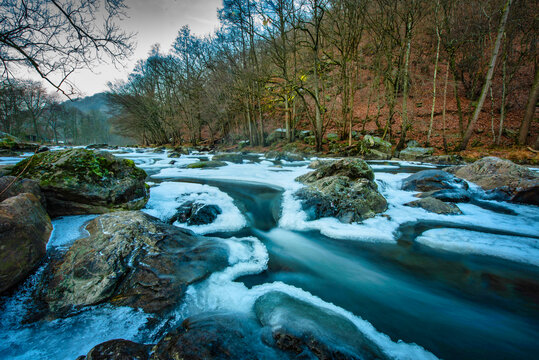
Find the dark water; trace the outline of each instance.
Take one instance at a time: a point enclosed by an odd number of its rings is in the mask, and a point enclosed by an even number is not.
[[[375,244],[332,239],[315,232],[297,232],[277,228],[282,193],[280,188],[245,182],[191,179],[181,179],[187,181],[212,185],[229,194],[249,220],[250,226],[235,234],[213,234],[221,237],[236,236],[257,236],[268,249],[270,259],[268,269],[261,274],[241,277],[237,279],[249,287],[269,282],[280,281],[306,290],[326,301],[333,303],[352,312],[373,324],[377,330],[396,340],[419,344],[439,357],[446,359],[536,359],[539,352],[539,274],[537,267],[484,256],[462,255],[439,251],[414,242],[415,238],[425,231],[437,228],[457,228],[506,235],[518,235],[518,233],[494,231],[480,226],[463,226],[456,223],[425,221],[403,224],[396,233],[397,244]],[[492,210],[504,212],[503,204],[496,206],[486,203]]]

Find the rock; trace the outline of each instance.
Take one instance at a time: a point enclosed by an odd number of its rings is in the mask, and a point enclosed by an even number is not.
[[[273,349],[263,343],[260,334],[260,325],[256,321],[241,314],[203,313],[187,319],[182,323],[182,327],[166,335],[153,349],[152,360],[186,359],[193,360],[240,359],[280,359],[285,358],[279,350]]]
[[[261,324],[270,329],[274,341],[273,345],[282,350],[292,354],[291,359],[300,356],[304,358],[333,359],[389,359],[375,343],[366,336],[349,320],[343,316],[331,310],[319,307],[293,297],[281,292],[273,291],[262,296],[255,301],[254,309],[257,317]]]
[[[281,161],[283,160],[289,162],[301,161],[305,161],[305,157],[303,155],[296,153],[288,151],[282,152],[274,151],[270,151],[265,154],[266,159],[272,159],[276,161]]]
[[[168,157],[171,158],[180,158],[182,154],[178,152],[172,152],[168,154]]]
[[[16,196],[3,200],[0,205],[0,294],[16,285],[26,278],[37,265],[46,252],[46,247],[52,228],[50,219],[39,201],[33,194],[23,193]]]
[[[86,149],[92,150],[107,149],[117,149],[117,145],[116,147],[109,146],[108,144],[104,143],[102,144],[91,144],[87,146],[86,145]]]
[[[299,131],[298,136],[298,137],[300,140],[304,140],[306,137],[311,136],[312,136],[312,131],[308,130],[302,130],[304,131]]]
[[[306,144],[311,145],[315,145],[316,141],[316,139],[314,135],[308,135],[310,136],[306,136],[303,140]]]
[[[426,192],[447,189],[461,189],[468,190],[468,184],[464,181],[452,175],[445,171],[439,170],[423,170],[425,171],[420,171],[406,178],[402,182],[402,189],[406,191],[415,191]]]
[[[17,175],[24,171],[22,176],[39,181],[40,187],[46,198],[48,213],[52,217],[81,214],[104,213],[112,211],[140,209],[145,205],[149,198],[149,192],[145,184],[146,173],[141,169],[137,168],[132,160],[116,158],[109,153],[80,149],[68,149],[68,150],[40,153],[20,162],[12,169],[11,174]]]
[[[166,148],[162,146],[160,147],[158,147],[152,150],[153,154],[154,153],[160,154],[165,152]]]
[[[221,161],[230,162],[238,164],[242,164],[243,162],[243,157],[241,153],[221,153],[223,154],[218,154],[213,156],[212,160],[215,161]]]
[[[497,194],[501,199],[528,204],[539,205],[539,174],[525,167],[506,160],[495,157],[486,157],[471,164],[459,167],[455,167],[446,169],[458,177],[475,183],[485,190],[493,194]]]
[[[382,139],[382,138],[370,135],[365,135],[362,141],[366,148],[373,149],[377,150],[384,153],[390,154],[392,149],[391,148],[391,143]]]
[[[369,149],[364,153],[363,158],[366,160],[389,160],[391,157],[391,153],[388,153],[384,152],[374,149]]]
[[[0,179],[0,191],[2,192],[0,195],[0,201],[3,201],[11,197],[16,196],[22,193],[30,193],[34,195],[40,202],[45,209],[46,207],[46,200],[39,186],[39,184],[36,180],[26,179],[18,179],[13,176],[2,176]]]
[[[431,197],[440,200],[444,202],[469,202],[472,198],[471,194],[467,191],[463,189],[443,189],[441,190],[424,192],[419,194],[418,197],[422,198]]]
[[[38,144],[26,143],[17,138],[6,133],[1,132],[0,137],[0,150],[15,151],[20,151],[18,152],[27,151],[34,151],[40,147]]]
[[[419,142],[415,140],[411,140],[407,142],[407,147],[412,148],[416,148],[420,146]]]
[[[165,224],[157,219],[138,211],[108,213],[91,221],[86,228],[90,235],[85,238],[77,240],[60,260],[52,261],[45,280],[37,292],[37,296],[47,304],[51,316],[62,316],[77,308],[108,302],[114,305],[140,308],[149,313],[162,313],[178,306],[188,285],[204,279],[214,272],[222,269],[228,265],[228,255],[226,247],[220,242],[211,238],[199,237],[187,230]]]
[[[335,217],[345,223],[357,222],[372,217],[377,213],[387,210],[387,200],[378,192],[372,169],[363,160],[355,159],[343,159],[322,164],[314,171],[299,177],[295,180],[308,185],[296,192],[295,196],[302,200],[302,206],[312,220],[324,217]]]
[[[114,339],[116,340],[111,340],[98,345],[91,349],[85,357],[80,357],[81,360],[149,360],[150,346],[136,343],[131,341],[120,339]]]
[[[278,128],[271,132],[266,138],[266,143],[268,144],[272,144],[286,138],[286,129]]]
[[[458,206],[452,203],[446,203],[440,200],[436,199],[432,197],[428,197],[413,201],[405,204],[405,206],[414,207],[419,207],[427,211],[432,212],[437,214],[452,215],[457,215],[462,213]]]
[[[186,166],[186,168],[194,169],[199,168],[215,168],[225,166],[227,166],[227,163],[222,161],[198,161],[200,162],[193,163]]]
[[[41,146],[37,151],[37,153],[40,153],[50,151],[50,149],[49,148],[45,146]]]
[[[426,158],[431,156],[434,152],[434,148],[411,147],[407,147],[407,148],[401,151],[399,155],[399,158],[403,160],[410,161],[422,161]]]
[[[183,155],[189,155],[189,150],[186,148],[181,146],[177,146],[172,149],[172,153],[175,153]]]
[[[177,213],[169,220],[169,223],[173,223],[177,221],[181,223],[187,223],[187,225],[203,225],[212,223],[222,212],[221,208],[219,206],[211,204],[203,204],[192,202],[187,203],[183,204],[177,209]]]
[[[428,156],[421,161],[434,164],[447,165],[456,165],[463,164],[464,162],[461,156],[457,155],[441,155],[437,156]]]
[[[328,141],[331,142],[336,142],[340,140],[340,139],[339,135],[333,133],[329,133],[327,136]]]

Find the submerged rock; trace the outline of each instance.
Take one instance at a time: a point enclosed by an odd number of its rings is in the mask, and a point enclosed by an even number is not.
[[[183,204],[178,208],[176,213],[169,221],[169,223],[173,223],[177,221],[181,223],[187,223],[187,225],[203,225],[212,223],[222,212],[221,208],[219,206],[211,204],[204,204],[193,202],[189,202],[184,204]]]
[[[497,195],[503,200],[506,200],[528,204],[539,205],[539,174],[523,166],[514,163],[508,160],[502,159],[495,157],[486,157],[471,164],[458,167],[453,167],[447,170],[458,177],[475,183],[485,190]]]
[[[41,189],[45,195],[47,203],[47,210],[52,217],[67,215],[102,213],[121,210],[133,210],[142,208],[149,199],[149,192],[145,184],[146,172],[136,167],[133,161],[125,159],[119,159],[108,153],[97,152],[83,149],[70,149],[61,151],[40,153],[20,162],[12,169],[11,174],[23,176],[38,181]]]
[[[261,324],[270,329],[273,340],[272,345],[291,354],[291,359],[300,356],[304,358],[333,359],[384,359],[388,358],[377,345],[357,328],[357,326],[343,316],[331,310],[322,308],[303,301],[281,292],[273,291],[262,296],[255,302],[254,309],[257,317]]]
[[[86,356],[82,356],[76,359],[78,360],[148,360],[151,346],[145,345],[122,339],[114,339],[116,340],[111,340],[98,345],[91,349]]]
[[[433,197],[426,197],[415,201],[410,202],[405,204],[405,206],[414,207],[419,207],[427,211],[432,212],[438,214],[451,215],[455,215],[462,214],[462,212],[458,206],[452,203],[447,203]]]
[[[408,191],[418,191],[425,192],[446,189],[461,189],[468,190],[468,184],[464,181],[452,175],[445,171],[439,170],[423,170],[425,171],[420,171],[406,178],[402,182],[402,189]]]
[[[335,217],[345,223],[357,222],[372,217],[377,213],[381,213],[387,209],[387,201],[378,191],[373,172],[369,165],[362,160],[356,159],[345,159],[337,161],[320,163],[316,170],[295,179],[307,186],[294,193],[301,200],[303,208],[313,220],[323,217]]]
[[[46,253],[46,247],[52,228],[50,219],[38,199],[32,193],[23,193],[0,202],[0,294],[24,280],[37,265]]]
[[[228,265],[227,251],[223,245],[214,239],[196,236],[190,231],[162,223],[157,219],[141,212],[119,212],[103,215],[91,221],[86,228],[91,236],[76,241],[62,259],[51,264],[47,284],[40,291],[39,297],[46,303],[53,316],[61,316],[73,308],[108,302],[114,305],[141,308],[150,313],[160,313],[178,305],[181,300],[188,285],[204,279],[213,272],[220,270]]]
[[[184,359],[197,360],[238,359],[280,359],[287,358],[276,349],[271,348],[262,342],[260,334],[260,325],[254,320],[240,314],[226,314],[210,313],[197,315],[185,320],[180,328],[166,335],[153,349],[152,360]]]
[[[440,200],[444,202],[468,202],[472,199],[472,195],[467,191],[463,189],[443,189],[441,190],[424,192],[416,195],[421,198],[431,197]]]

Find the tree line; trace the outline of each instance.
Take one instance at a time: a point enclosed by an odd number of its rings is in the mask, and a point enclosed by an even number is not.
[[[260,0],[224,0],[219,13],[220,27],[214,34],[204,37],[194,36],[187,25],[181,29],[171,49],[163,52],[157,44],[146,59],[140,61],[126,82],[111,84],[111,102],[120,115],[116,119],[117,126],[146,144],[153,144],[248,139],[251,145],[263,145],[269,124],[282,123],[288,141],[293,141],[298,128],[310,129],[314,135],[316,148],[320,151],[327,128],[336,129],[341,139],[351,139],[352,131],[375,125],[380,135],[397,144],[397,150],[404,147],[409,132],[416,124],[410,95],[427,84],[431,88],[429,96],[430,119],[426,136],[428,144],[436,134],[442,136],[444,148],[449,149],[446,123],[449,115],[446,104],[453,100],[457,108],[450,115],[458,118],[458,139],[452,143],[457,149],[466,149],[480,116],[490,107],[492,142],[499,144],[504,133],[504,121],[509,111],[516,110],[523,114],[518,142],[536,141],[529,138],[535,112],[538,90],[537,22],[538,3],[530,0]],[[516,97],[516,93],[529,95],[526,104]],[[368,110],[360,117],[355,110],[359,105]]]

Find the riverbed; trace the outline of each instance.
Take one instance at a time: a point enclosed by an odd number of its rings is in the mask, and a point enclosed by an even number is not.
[[[187,317],[209,311],[251,313],[257,298],[273,290],[278,290],[323,308],[331,309],[352,321],[365,335],[395,359],[534,359],[539,350],[539,212],[537,207],[490,200],[477,186],[470,184],[475,201],[458,204],[463,215],[439,215],[403,205],[415,199],[413,192],[401,190],[402,180],[414,172],[438,167],[434,165],[405,162],[370,162],[380,191],[388,201],[389,207],[385,213],[362,223],[344,224],[333,217],[310,221],[293,194],[302,186],[295,178],[310,171],[307,167],[310,161],[277,163],[260,155],[251,157],[242,164],[232,164],[214,169],[189,169],[185,166],[211,154],[195,153],[171,159],[166,152],[125,148],[112,151],[116,156],[131,159],[148,173],[151,195],[144,211],[163,220],[171,218],[177,207],[187,201],[218,205],[223,211],[212,224],[188,226],[174,223],[203,236],[217,237],[229,247],[229,267],[188,288],[184,303],[168,318],[157,321],[142,311],[106,305],[92,307],[68,318],[49,321],[25,322],[34,309],[31,294],[44,265],[13,294],[0,300],[0,359],[75,359],[103,341],[121,338],[149,344],[158,341],[165,330],[180,324]],[[86,235],[85,224],[96,216],[90,215],[53,219],[54,229],[47,248],[56,254],[66,251],[75,240]],[[13,163],[13,158],[4,158],[0,162]]]

